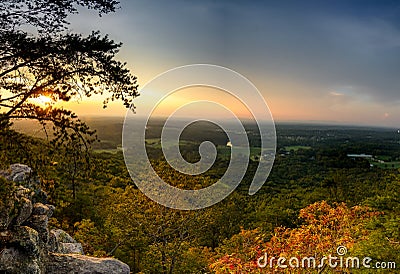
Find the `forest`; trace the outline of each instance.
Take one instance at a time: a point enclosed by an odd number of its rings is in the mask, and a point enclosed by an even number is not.
[[[56,212],[49,222],[52,227],[64,229],[82,243],[86,254],[97,256],[113,256],[127,263],[133,273],[256,273],[266,270],[257,266],[256,261],[266,251],[270,257],[284,254],[301,257],[313,255],[317,258],[330,253],[335,254],[337,246],[346,246],[349,256],[369,256],[375,262],[399,262],[399,190],[400,178],[399,169],[391,166],[376,166],[368,159],[347,157],[350,153],[371,154],[391,162],[399,161],[399,136],[396,129],[297,124],[277,124],[277,153],[273,168],[268,180],[257,194],[249,196],[247,191],[257,165],[256,148],[244,179],[237,189],[225,200],[211,207],[194,211],[185,211],[170,209],[151,201],[138,190],[127,171],[120,146],[121,130],[108,130],[122,128],[122,120],[115,118],[88,118],[89,125],[96,129],[101,141],[93,144],[92,148],[84,158],[65,149],[50,149],[49,141],[12,130],[12,139],[2,136],[2,157],[1,162],[4,167],[14,162],[25,163],[34,168],[40,178],[41,186],[49,195],[50,202],[56,206]],[[194,124],[183,131],[180,143],[181,154],[190,162],[199,160],[198,143],[206,139],[215,142],[221,155],[211,169],[204,174],[196,176],[182,174],[169,167],[163,158],[161,148],[156,142],[163,120],[149,121],[147,148],[152,165],[157,174],[167,182],[184,189],[197,189],[213,184],[223,175],[229,162],[225,155],[226,136],[212,124],[202,123]],[[256,147],[258,137],[254,130],[249,138]],[[279,272],[286,269],[274,268],[268,270]],[[366,270],[351,269],[352,274]],[[247,127],[251,133],[252,124],[248,124]],[[24,127],[29,132],[34,132]]]

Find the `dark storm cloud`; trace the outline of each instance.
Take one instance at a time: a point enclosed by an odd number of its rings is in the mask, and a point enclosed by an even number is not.
[[[359,93],[362,98],[369,97],[373,100],[388,102],[398,101],[400,83],[398,75],[400,70],[400,3],[395,1],[305,1],[177,1],[124,1],[122,5],[127,21],[131,20],[130,29],[140,43],[153,50],[155,55],[184,60],[188,63],[195,62],[211,62],[234,67],[245,66],[259,73],[287,75],[290,79],[300,79],[304,82],[308,81],[319,87],[331,87],[347,85],[353,86],[355,94]]]

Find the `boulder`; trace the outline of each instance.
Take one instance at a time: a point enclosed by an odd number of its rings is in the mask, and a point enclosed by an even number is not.
[[[14,274],[41,274],[44,267],[42,263],[42,259],[43,255],[40,246],[38,234],[34,229],[25,226],[15,227],[13,231],[0,232],[0,241],[2,245],[2,250],[0,253],[0,273]]]
[[[20,225],[26,221],[31,215],[33,207],[31,199],[32,195],[32,191],[22,186],[18,186],[18,187],[8,193],[7,197],[2,197],[3,200],[0,203],[0,231],[5,231],[11,225]]]
[[[69,234],[64,231],[60,229],[55,229],[50,231],[50,233],[48,247],[51,252],[54,252],[62,254],[79,254],[83,255],[84,254],[82,244],[79,243],[74,240]]]
[[[28,180],[32,173],[32,169],[28,166],[23,164],[17,164],[19,163],[10,165],[9,169],[0,171],[0,175],[8,180],[20,183],[22,182],[26,182]]]
[[[24,224],[34,229],[38,232],[39,236],[43,243],[47,244],[49,239],[49,235],[48,224],[49,217],[46,215],[31,215],[30,217]]]
[[[76,240],[75,240],[66,232],[60,229],[54,229],[50,232],[53,236],[54,234],[55,239],[60,243],[76,243]]]
[[[39,236],[43,242],[43,243],[47,244],[49,240],[49,234],[48,225],[49,217],[51,217],[54,211],[54,206],[50,205],[45,205],[41,203],[35,203],[33,206],[32,213],[28,220],[24,223],[27,225],[35,229],[39,234]]]
[[[5,248],[1,251],[0,256],[0,273],[11,274],[42,274],[41,266],[39,261],[35,258],[32,258],[26,255],[26,253],[19,249],[15,247],[8,247],[10,248]]]
[[[51,212],[51,211],[48,206],[41,203],[35,203],[33,207],[32,214],[35,215],[50,215],[49,217],[52,215],[48,213]]]
[[[130,272],[129,266],[115,259],[109,258],[98,258],[92,257],[76,254],[53,254],[55,253],[49,255],[48,260],[46,264],[46,274],[69,274],[73,273],[86,274],[129,274]]]
[[[81,243],[60,243],[58,253],[65,254],[79,254],[84,255],[84,253],[83,248]]]
[[[40,255],[40,250],[39,235],[37,231],[29,227],[25,226],[18,226],[20,227],[15,227],[15,229],[9,232],[9,238],[8,245],[10,245],[18,247],[24,251],[30,256],[36,257]]]

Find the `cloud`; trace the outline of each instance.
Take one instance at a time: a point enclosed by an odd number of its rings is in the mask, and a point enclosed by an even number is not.
[[[345,96],[343,95],[345,94],[341,93],[335,91],[331,91],[330,94],[330,95],[335,96]]]
[[[400,99],[400,2],[395,2],[382,4],[378,2],[370,2],[366,5],[351,1],[313,1],[301,2],[243,1],[219,1],[209,0],[199,1],[155,0],[150,3],[144,0],[131,1],[125,0],[121,2],[122,8],[114,15],[108,15],[100,20],[85,14],[74,16],[72,27],[79,32],[99,28],[124,44],[120,53],[126,61],[134,67],[134,72],[145,77],[138,77],[141,84],[167,69],[191,63],[210,63],[228,67],[246,76],[258,86],[265,97],[278,101],[294,100],[298,103],[316,100],[323,106],[333,106],[340,111],[347,107],[349,113],[360,112],[359,118],[370,114],[371,106],[375,107],[374,117],[382,116],[386,112],[391,113],[390,119],[395,119]],[[310,107],[305,103],[297,108],[298,114]]]

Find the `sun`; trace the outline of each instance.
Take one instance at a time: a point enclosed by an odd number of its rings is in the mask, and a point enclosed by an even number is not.
[[[37,105],[43,106],[47,106],[51,104],[52,102],[53,104],[53,99],[49,97],[44,95],[41,95],[37,97],[32,99],[33,102]]]
[[[44,95],[41,95],[37,98],[41,103],[46,104],[53,102],[51,101],[53,100],[49,97]]]

